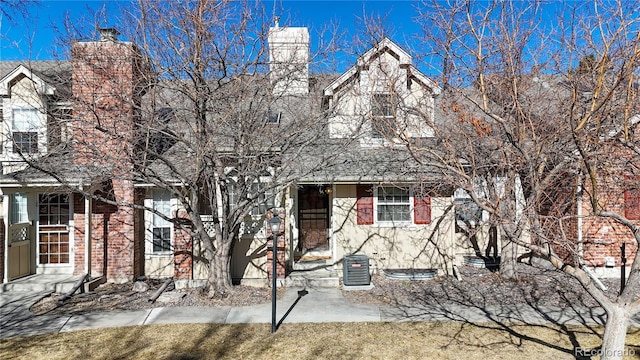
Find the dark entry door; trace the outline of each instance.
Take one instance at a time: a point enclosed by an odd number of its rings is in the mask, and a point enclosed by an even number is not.
[[[300,240],[299,245],[299,250],[324,250],[329,248],[328,234],[329,222],[329,196],[323,191],[324,187],[311,186],[309,187],[304,187],[299,190],[299,213],[300,231],[299,236]]]

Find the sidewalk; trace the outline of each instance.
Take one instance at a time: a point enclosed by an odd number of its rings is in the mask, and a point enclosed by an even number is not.
[[[459,321],[477,323],[487,322],[541,324],[549,323],[581,325],[603,324],[605,318],[603,309],[598,308],[559,308],[539,306],[535,308],[529,305],[492,306],[484,308],[451,304],[420,306],[376,306],[351,303],[343,297],[339,288],[287,288],[283,297],[277,303],[277,322],[282,323],[348,322],[440,321]],[[111,327],[179,323],[213,323],[226,324],[249,323],[271,323],[271,303],[241,307],[161,307],[145,310],[97,312],[75,315],[33,315],[29,310],[30,306],[51,292],[44,291],[35,293],[19,292],[0,293],[0,338]],[[632,325],[639,326],[635,320]]]

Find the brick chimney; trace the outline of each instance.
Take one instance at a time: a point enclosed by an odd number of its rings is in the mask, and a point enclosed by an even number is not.
[[[73,121],[71,125],[73,164],[81,166],[91,166],[87,173],[78,175],[91,177],[93,194],[120,203],[134,203],[136,199],[131,173],[135,165],[135,153],[132,145],[135,141],[136,121],[139,116],[144,80],[141,53],[133,43],[118,41],[118,31],[111,28],[99,29],[100,41],[78,42],[72,45],[72,71]],[[134,228],[135,214],[132,208],[125,206],[117,206],[94,199],[91,217],[92,229],[90,235],[77,233],[78,238],[89,236],[91,243],[91,274],[106,276],[108,281],[117,282],[129,281],[140,275],[139,256],[143,248]],[[76,264],[84,264],[84,251],[76,251]],[[75,213],[73,221],[84,222],[84,213]],[[76,272],[88,272],[78,266]]]
[[[74,163],[78,165],[108,165],[113,168],[120,167],[126,169],[131,165],[130,146],[134,131],[134,122],[138,116],[142,94],[141,87],[144,78],[141,66],[141,53],[135,45],[129,42],[121,42],[117,40],[118,30],[111,28],[100,28],[100,41],[79,42],[72,44],[72,89],[74,100],[73,108],[74,120],[72,127]],[[120,164],[113,164],[116,160]]]

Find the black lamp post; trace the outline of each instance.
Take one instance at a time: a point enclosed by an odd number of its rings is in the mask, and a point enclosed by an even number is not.
[[[271,332],[275,334],[276,328],[276,303],[277,271],[277,237],[279,233],[280,229],[280,225],[281,221],[277,214],[274,214],[272,218],[268,221],[271,232],[273,237],[272,246],[272,313]]]

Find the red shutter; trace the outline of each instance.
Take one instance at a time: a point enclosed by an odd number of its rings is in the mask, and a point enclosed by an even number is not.
[[[640,220],[640,190],[625,190],[624,193],[625,213],[625,217],[629,220]]]
[[[370,225],[374,223],[374,213],[373,209],[374,203],[372,187],[371,185],[357,185],[357,224],[360,225]]]
[[[429,196],[424,197],[422,196],[414,196],[414,220],[415,224],[430,224],[431,220],[431,202]]]

